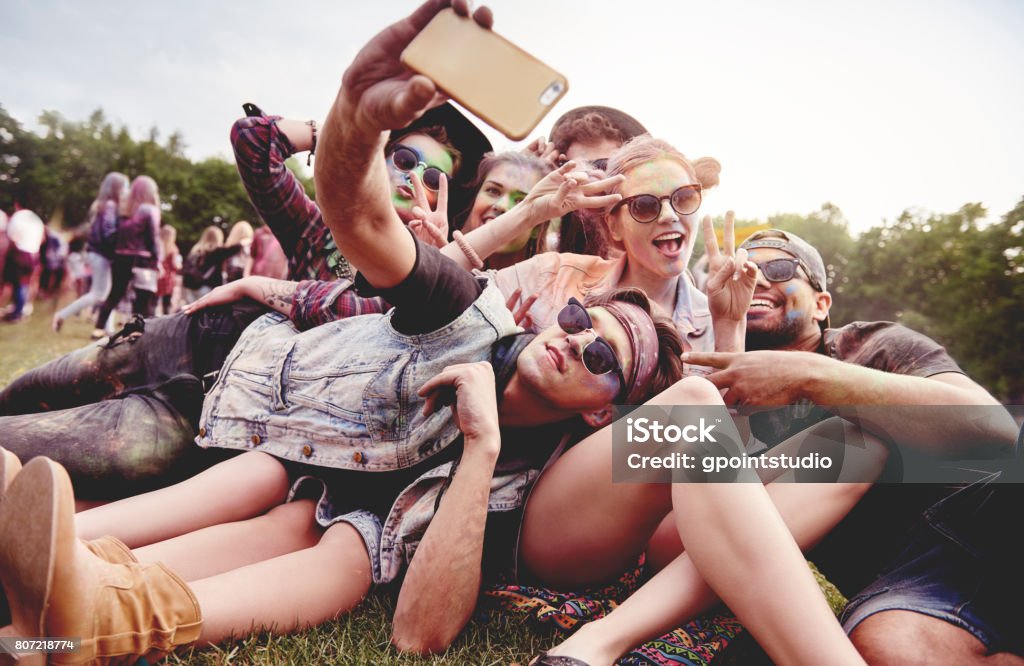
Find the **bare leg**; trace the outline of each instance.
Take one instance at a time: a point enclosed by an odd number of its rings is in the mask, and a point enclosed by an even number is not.
[[[532,491],[525,510],[521,546],[522,562],[530,572],[547,584],[570,589],[605,581],[617,575],[634,563],[663,518],[671,509],[671,486],[667,484],[617,484],[612,482],[612,431],[610,425],[570,449],[543,474]],[[715,404],[721,400],[714,386],[702,379],[684,379],[652,400],[649,404]],[[561,544],[573,543],[577,557],[567,558]],[[580,497],[586,497],[585,506],[581,506]]]
[[[79,537],[87,540],[106,535],[116,536],[133,548],[155,543],[213,525],[247,519],[261,514],[284,500],[288,490],[288,476],[282,464],[271,456],[258,452],[248,452],[219,464],[187,480],[172,486],[88,510],[76,515],[76,531]]]
[[[672,504],[683,511],[675,511],[675,539],[665,538],[664,559],[668,561],[683,548],[678,535],[688,532],[706,567],[714,569],[714,582],[735,611],[753,615],[772,614],[772,620],[754,619],[773,626],[752,629],[756,637],[768,635],[766,647],[785,660],[806,659],[832,651],[856,658],[786,530],[777,530],[782,519],[764,501],[765,489],[756,483],[731,484],[678,484],[671,487]],[[593,665],[609,664],[634,645],[665,632],[710,607],[718,599],[687,554],[680,557],[606,619],[587,625],[550,653],[581,658]],[[637,487],[609,482],[610,446],[592,447],[589,439],[571,451],[578,452],[572,466],[558,483],[569,495],[560,499],[562,505],[533,504],[546,501],[546,495],[536,493],[529,498],[534,510],[541,509],[558,530],[569,530],[574,544],[577,536],[572,529],[597,530],[618,540],[627,532],[614,525],[614,520],[634,521],[648,529],[649,521],[642,504],[634,501],[639,496]],[[788,527],[806,548],[818,541],[865,492],[869,484],[808,484],[773,483],[772,498],[789,519]],[[783,561],[771,582],[781,587],[774,594],[792,609],[787,614],[765,599],[751,598],[749,572],[763,569],[743,559],[758,557],[764,549],[780,548],[778,557]],[[531,526],[529,505],[524,526],[524,563],[546,583],[552,570],[536,551],[555,560],[559,555],[545,552],[544,545],[553,541],[540,520]],[[807,623],[816,627],[816,640],[794,644],[793,620],[798,617],[814,618]],[[750,504],[769,521],[749,529],[745,517],[730,516],[736,507]],[[669,397],[668,404],[698,404],[705,400],[718,400],[717,394],[703,396],[698,383],[687,397]],[[884,446],[874,441],[864,448],[878,471],[884,462]],[[604,461],[592,469],[583,469],[587,456],[600,456],[603,451]],[[586,518],[595,500],[595,512],[607,515],[596,523]],[[576,558],[564,558],[562,571],[571,571],[578,562]],[[559,522],[558,511],[564,512],[572,506],[572,518]],[[662,522],[663,513],[656,515],[651,532]],[[797,552],[797,565],[793,565],[790,549]],[[748,552],[755,542],[757,553]],[[758,583],[758,595],[765,585]],[[792,586],[788,578],[797,577]]]
[[[350,610],[366,596],[372,582],[371,564],[363,540],[357,531],[348,524],[340,523],[329,528],[316,546],[190,583],[202,609],[204,621],[199,644],[213,644],[232,636],[248,635],[256,627],[265,627],[276,633],[283,633],[322,623]]]
[[[983,664],[989,666],[1024,666],[1024,658],[1008,653],[989,653],[984,644],[967,631],[949,622],[911,611],[893,610],[876,613],[862,621],[851,634],[851,639],[866,661],[874,666],[910,666],[941,663],[960,664]]]
[[[142,562],[163,562],[186,581],[198,580],[314,546],[318,543],[324,531],[314,521],[315,503],[311,500],[303,500],[277,506],[265,514],[247,520],[212,526],[134,550],[134,555]]]

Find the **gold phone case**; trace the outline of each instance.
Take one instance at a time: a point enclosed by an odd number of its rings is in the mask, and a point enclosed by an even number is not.
[[[512,140],[521,140],[527,137],[545,115],[568,90],[567,78],[499,35],[476,24],[472,19],[460,17],[450,8],[440,12],[401,54],[401,61],[410,69],[427,76],[447,95]]]

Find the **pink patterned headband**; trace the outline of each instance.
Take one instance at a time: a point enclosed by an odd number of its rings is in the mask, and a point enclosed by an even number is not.
[[[624,404],[632,405],[641,404],[649,398],[650,386],[659,357],[659,346],[658,335],[651,316],[640,306],[623,301],[612,301],[598,306],[608,311],[626,330],[632,352],[632,366],[626,382],[626,399]]]

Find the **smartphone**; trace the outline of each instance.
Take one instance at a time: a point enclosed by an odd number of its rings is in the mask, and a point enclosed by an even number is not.
[[[527,137],[546,114],[568,90],[568,81],[564,76],[499,35],[478,25],[471,18],[458,16],[452,8],[440,11],[402,53],[401,60],[405,66],[430,78],[441,91],[512,140],[521,140]]]

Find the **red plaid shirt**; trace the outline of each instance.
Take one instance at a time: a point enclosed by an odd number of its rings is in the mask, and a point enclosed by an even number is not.
[[[288,259],[288,279],[300,281],[290,317],[298,328],[305,329],[327,322],[360,314],[385,312],[390,306],[379,297],[368,298],[359,296],[352,287],[352,270],[346,259],[340,254],[315,202],[307,196],[302,184],[284,163],[294,152],[294,147],[276,123],[280,116],[245,117],[236,121],[231,130],[231,139],[241,179],[255,208],[279,241]]]

